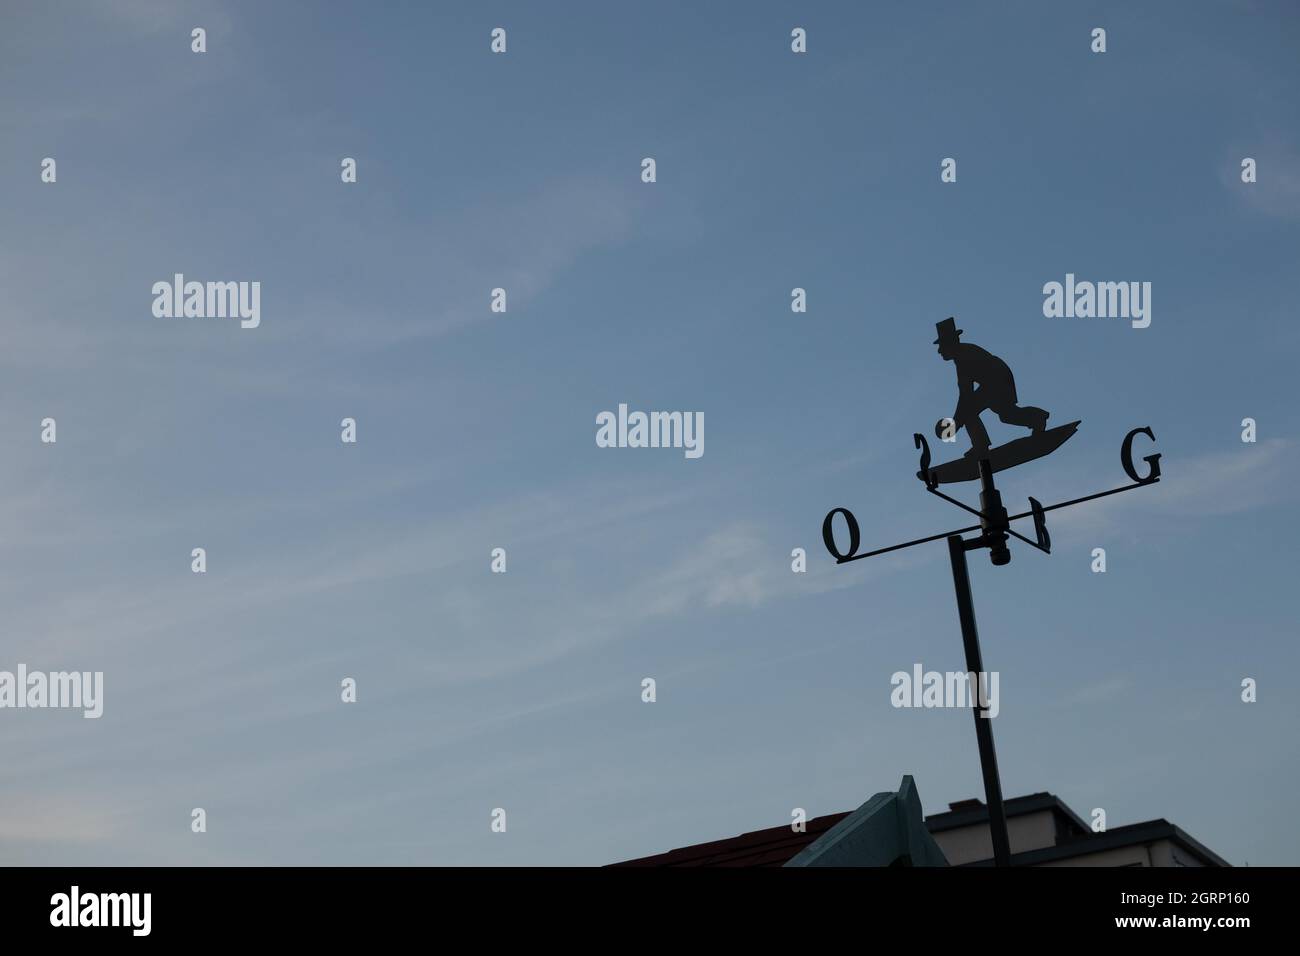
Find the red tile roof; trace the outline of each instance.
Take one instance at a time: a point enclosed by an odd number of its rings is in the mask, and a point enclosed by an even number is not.
[[[788,825],[746,833],[730,838],[676,849],[656,855],[610,864],[615,867],[648,867],[675,866],[698,867],[730,867],[781,866],[847,816],[847,811],[807,820],[805,833],[797,833]]]

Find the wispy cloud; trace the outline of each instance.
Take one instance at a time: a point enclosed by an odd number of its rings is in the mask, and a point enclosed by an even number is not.
[[[1100,681],[1084,685],[1068,692],[1059,699],[1058,704],[1065,707],[1074,707],[1081,704],[1098,703],[1115,697],[1133,685],[1132,675],[1118,674]]]
[[[1082,532],[1135,534],[1138,527],[1163,516],[1179,518],[1221,516],[1242,513],[1268,507],[1288,498],[1289,478],[1300,464],[1295,442],[1280,438],[1241,444],[1233,449],[1182,457],[1166,455],[1161,458],[1162,476],[1160,483],[1138,494],[1126,493],[1049,514],[1049,528],[1055,536]],[[1106,477],[1099,474],[1091,482],[1096,490],[1116,484],[1113,472]],[[1138,460],[1137,467],[1143,472],[1147,466]],[[1087,483],[1073,482],[1086,491]]]
[[[310,325],[313,335],[362,348],[383,348],[440,336],[476,323],[514,320],[591,251],[620,244],[631,232],[643,203],[628,190],[600,173],[560,178],[526,196],[498,197],[474,204],[449,220],[400,228],[403,235],[395,236],[393,223],[372,226],[340,222],[358,249],[388,249],[388,261],[370,265],[375,274],[404,276],[426,289],[437,287],[439,294],[394,298],[378,288],[364,302],[340,303],[331,298],[306,299],[280,334],[297,337]],[[490,312],[490,290],[500,287],[507,292],[507,313]],[[408,308],[412,297],[426,302],[427,310],[416,315]]]

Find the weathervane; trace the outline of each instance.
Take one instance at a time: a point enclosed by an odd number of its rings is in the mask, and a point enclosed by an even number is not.
[[[914,433],[914,446],[922,451],[917,475],[928,492],[978,517],[980,523],[859,554],[860,530],[854,515],[847,508],[833,508],[825,517],[822,530],[824,544],[838,565],[945,538],[948,545],[968,672],[973,675],[972,704],[996,866],[1010,865],[1010,846],[990,718],[980,716],[981,700],[987,700],[986,680],[974,614],[966,552],[988,547],[992,564],[1001,567],[1012,560],[1008,544],[1011,536],[1048,554],[1051,546],[1045,513],[1155,483],[1160,480],[1160,453],[1144,456],[1148,473],[1140,477],[1132,460],[1132,443],[1139,433],[1154,441],[1150,426],[1131,429],[1121,445],[1121,463],[1132,484],[1047,506],[1029,496],[1030,510],[1009,516],[993,480],[994,473],[1049,455],[1074,435],[1080,420],[1047,430],[1048,411],[1037,407],[1019,405],[1012,371],[1003,360],[978,346],[960,341],[961,331],[951,317],[936,324],[938,353],[955,364],[959,398],[952,419],[940,420],[935,429],[940,438],[964,427],[972,445],[963,457],[931,467],[931,450],[923,434]],[[1003,423],[1030,428],[1030,435],[992,447],[980,415],[985,409],[994,412]],[[977,479],[981,480],[980,508],[972,507],[938,490],[938,485]],[[835,515],[843,515],[849,534],[848,552],[837,549],[833,527]],[[1012,530],[1010,522],[1032,517],[1035,535],[1034,541]],[[961,537],[972,530],[980,533],[972,538]]]

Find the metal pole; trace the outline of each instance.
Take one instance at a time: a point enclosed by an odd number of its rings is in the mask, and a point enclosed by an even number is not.
[[[975,675],[974,699],[972,703],[995,862],[995,866],[1010,866],[1009,838],[990,718],[980,717],[980,695],[978,691],[984,671],[974,615],[966,555],[966,542],[958,534],[947,537],[968,672]]]
[[[992,563],[996,566],[1004,566],[1010,562],[1011,556],[1007,546],[1009,522],[1000,495],[993,483],[991,464],[987,459],[981,459],[978,464],[982,490],[980,496],[981,526],[983,531],[980,546],[989,546]]]

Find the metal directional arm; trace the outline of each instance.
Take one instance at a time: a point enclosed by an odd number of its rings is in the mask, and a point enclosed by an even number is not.
[[[1154,484],[1159,482],[1159,477],[1135,482],[1121,487],[1055,504],[1041,507],[1041,511],[1045,512],[1067,507],[1129,490]],[[1033,510],[1009,516],[1009,520],[1016,520],[1034,516]]]
[[[981,525],[977,524],[936,534],[863,553],[841,553],[835,547],[830,525],[835,513],[842,512],[850,524],[851,539],[855,541],[860,537],[856,520],[847,509],[836,509],[827,515],[823,528],[823,536],[829,552],[837,559],[838,565],[942,539],[951,536],[981,530]],[[1156,476],[1117,488],[1039,508],[1037,512],[1041,514],[1141,487],[1158,483],[1160,479]],[[928,489],[933,493],[982,518],[981,512],[934,489]],[[1012,521],[1035,517],[1037,511],[1031,510],[1008,516],[1008,521]],[[1044,551],[1049,549],[1013,531],[1007,531],[1015,537]]]
[[[882,548],[866,553],[843,556],[837,557],[837,565],[874,556],[946,538],[950,536],[963,534],[970,531],[979,530],[981,526],[979,524],[933,535],[927,537]],[[838,555],[833,549],[830,553]]]
[[[984,513],[973,507],[968,505],[963,502],[937,490],[937,488],[927,485],[927,491],[946,501],[975,515],[983,520],[987,519]]]

